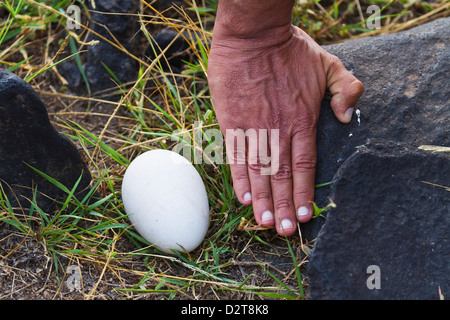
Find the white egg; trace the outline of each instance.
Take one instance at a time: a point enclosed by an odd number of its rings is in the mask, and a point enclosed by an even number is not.
[[[142,237],[166,253],[173,253],[171,249],[190,252],[199,246],[206,235],[209,225],[209,204],[204,184],[198,172],[188,160],[176,152],[158,149],[143,153],[131,162],[125,173],[122,184],[122,198],[125,210],[131,222]]]

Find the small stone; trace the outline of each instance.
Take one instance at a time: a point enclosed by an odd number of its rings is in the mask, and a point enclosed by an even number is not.
[[[71,190],[81,175],[82,177],[75,194],[80,197],[84,194],[89,185],[91,178],[90,173],[74,144],[61,134],[51,125],[46,108],[39,96],[28,83],[16,75],[4,69],[0,69],[0,158],[0,185],[4,194],[13,206],[21,205],[24,209],[28,209],[33,198],[35,188],[37,188],[36,204],[45,212],[54,204],[54,199],[58,200],[65,199],[67,195],[28,166],[27,164],[50,176]]]

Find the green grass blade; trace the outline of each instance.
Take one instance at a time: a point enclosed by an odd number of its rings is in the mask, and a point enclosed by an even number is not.
[[[34,78],[45,72],[50,69],[59,64],[69,59],[74,56],[79,54],[81,52],[77,52],[73,54],[68,56],[55,63],[51,64],[51,65],[37,71],[24,79],[27,82],[29,82]]]
[[[302,281],[302,278],[295,254],[293,251],[291,246],[287,237],[285,237],[288,248],[289,251],[294,264],[295,272],[300,293],[300,296],[303,300],[304,298],[304,293]]]
[[[291,289],[275,276],[267,269],[261,264],[259,264],[267,274],[271,277],[278,283],[288,292],[290,297],[297,297],[297,296]]]
[[[61,190],[68,194],[72,193],[71,192],[68,188],[61,183],[56,180],[43,172],[26,163],[24,164],[26,165],[50,182]]]

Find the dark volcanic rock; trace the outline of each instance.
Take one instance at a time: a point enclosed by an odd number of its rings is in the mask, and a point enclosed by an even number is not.
[[[355,151],[355,147],[362,144],[369,138],[383,138],[407,143],[416,146],[424,144],[450,145],[449,125],[450,113],[450,83],[448,79],[450,72],[450,51],[448,47],[450,40],[450,17],[429,23],[404,32],[347,41],[343,43],[323,47],[329,52],[338,56],[349,70],[364,83],[366,90],[355,107],[356,111],[350,124],[342,124],[337,121],[329,106],[329,100],[325,99],[322,104],[321,115],[318,128],[318,151],[319,155],[318,182],[330,181],[342,162]]]
[[[310,298],[318,299],[439,299],[439,287],[444,295],[450,294],[450,246],[448,236],[450,221],[450,192],[442,186],[450,187],[450,154],[446,152],[432,152],[398,143],[386,141],[374,141],[358,148],[356,152],[345,161],[335,176],[331,195],[337,207],[329,212],[326,222],[318,237],[309,266],[309,276]],[[370,287],[377,282],[370,277],[374,271],[368,270],[372,266],[378,267],[380,281],[377,288]]]
[[[137,0],[95,0],[96,8],[89,7],[91,14],[91,27],[93,31],[108,39],[114,43],[123,45],[130,53],[135,54],[138,42],[137,25],[137,18],[132,15],[136,13],[138,2]],[[89,40],[99,40],[100,44],[93,46],[89,46],[85,70],[93,93],[110,88],[118,88],[113,78],[104,66],[105,64],[119,80],[123,84],[127,82],[135,80],[138,73],[138,65],[137,61],[124,52],[120,50],[95,34],[91,34]]]
[[[159,32],[154,38],[151,45],[148,46],[145,52],[145,56],[151,60],[153,60],[167,48],[164,55],[167,58],[161,57],[160,62],[162,67],[167,70],[169,66],[176,72],[180,72],[184,64],[183,60],[189,60],[189,55],[187,51],[189,48],[189,43],[185,40],[181,34],[172,29],[166,28]],[[186,31],[183,35],[188,38],[188,33]]]
[[[329,99],[323,100],[317,131],[317,141],[318,157],[316,182],[321,183],[331,181],[338,169],[347,158],[354,153],[357,146],[364,144],[367,139],[376,138],[391,140],[417,146],[425,144],[445,146],[449,146],[450,92],[448,76],[450,72],[449,68],[450,54],[448,47],[450,32],[450,18],[444,18],[403,32],[353,40],[323,47],[329,52],[339,57],[347,68],[353,72],[365,85],[366,91],[355,107],[355,112],[351,124],[342,124],[337,121],[329,105]],[[310,239],[315,238],[325,219],[314,220],[303,226],[303,236]],[[327,205],[330,192],[329,187],[316,189],[316,201],[319,206]]]
[[[73,58],[72,58],[59,64],[57,68],[58,68],[58,72],[67,80],[69,88],[74,92],[79,92],[82,82],[82,77],[80,72]]]
[[[192,51],[190,50],[192,45],[198,45],[199,39],[204,47],[210,47],[210,43],[206,44],[201,33],[191,30],[184,30],[183,32],[179,32],[174,29],[169,28],[165,28],[155,35],[152,42],[145,51],[145,57],[152,61],[164,51],[164,56],[160,58],[159,62],[164,70],[170,70],[176,73],[180,73],[187,62],[192,62]]]
[[[50,198],[55,199],[66,198],[67,195],[25,164],[27,164],[41,171],[60,182],[68,188],[72,189],[79,177],[84,174],[75,194],[80,194],[89,185],[91,177],[87,168],[76,148],[66,137],[58,133],[50,123],[46,109],[42,101],[32,87],[19,77],[14,74],[0,68],[0,165],[0,184],[5,194],[14,206],[19,205],[16,198],[24,209],[30,208],[30,202],[33,198],[33,191],[36,187],[38,192],[36,199],[37,203],[41,209],[46,210],[54,203]]]
[[[359,39],[324,47],[330,52],[338,56],[348,68],[364,83],[366,90],[355,108],[356,112],[350,124],[341,124],[335,119],[327,99],[323,101],[318,127],[318,158],[317,183],[333,181],[332,187],[317,189],[316,202],[325,206],[329,195],[338,206],[330,210],[326,219],[315,219],[302,227],[304,237],[317,240],[309,265],[309,277],[310,295],[312,299],[438,299],[439,286],[444,295],[450,293],[448,232],[450,224],[449,192],[444,188],[427,184],[422,181],[449,187],[450,166],[448,153],[434,153],[417,149],[422,145],[449,146],[450,93],[448,80],[450,55],[448,47],[450,31],[450,18],[445,18],[399,33]],[[372,265],[379,268],[381,289],[369,289],[366,282],[373,280],[368,270]]]

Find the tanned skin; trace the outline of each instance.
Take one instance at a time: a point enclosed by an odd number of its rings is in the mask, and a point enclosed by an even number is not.
[[[240,202],[245,205],[253,205],[255,220],[262,226],[275,227],[278,234],[289,236],[296,232],[297,222],[304,223],[311,219],[313,212],[314,188],[317,158],[316,153],[316,129],[321,102],[327,89],[332,93],[331,107],[339,122],[348,123],[351,119],[354,106],[364,91],[364,85],[345,68],[337,57],[327,52],[303,31],[291,24],[293,0],[220,0],[209,58],[208,77],[214,107],[221,130],[226,135],[226,129],[244,130],[253,129],[279,129],[279,163],[277,172],[271,175],[261,174],[263,163],[230,163],[234,189]]]

